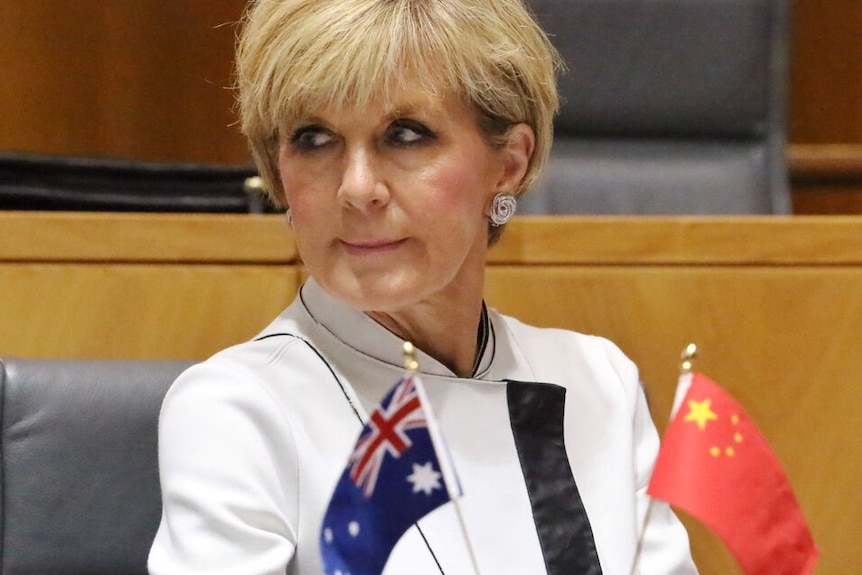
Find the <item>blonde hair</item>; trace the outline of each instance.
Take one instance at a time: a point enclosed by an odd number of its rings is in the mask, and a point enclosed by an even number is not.
[[[330,106],[363,106],[412,81],[432,92],[461,97],[476,110],[479,128],[496,144],[504,142],[509,126],[524,122],[532,128],[536,137],[536,148],[517,195],[522,194],[539,173],[549,154],[553,135],[553,117],[558,108],[555,74],[561,59],[521,0],[257,0],[250,5],[237,48],[238,101],[241,124],[269,196],[278,205],[284,207],[284,195],[278,174],[278,151],[280,130],[303,117]]]

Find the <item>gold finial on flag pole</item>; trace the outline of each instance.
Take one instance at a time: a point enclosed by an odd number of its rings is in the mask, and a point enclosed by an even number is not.
[[[450,499],[453,504],[460,527],[466,543],[466,547],[473,567],[474,575],[480,575],[477,562],[470,538],[467,531],[458,499],[461,495],[456,476],[452,467],[451,457],[446,450],[438,426],[434,417],[431,405],[426,396],[424,388],[419,376],[413,377],[417,373],[419,365],[416,356],[416,347],[409,341],[403,341],[402,352],[405,370],[409,373],[404,377],[412,377],[419,397],[420,403],[426,411],[426,420],[443,477]]]
[[[683,374],[692,372],[693,363],[696,358],[697,352],[697,345],[694,343],[689,343],[684,349],[681,355],[680,370]]]
[[[681,375],[676,389],[674,401],[671,411],[670,419],[673,419],[691,383],[691,377],[682,377],[691,373],[693,367],[693,363],[696,358],[697,352],[697,345],[694,343],[688,343],[680,354],[680,369]],[[643,549],[644,539],[644,533],[646,530],[646,523],[649,517],[654,503],[654,498],[650,497],[646,513],[642,522],[641,527],[636,546],[636,559],[632,565],[629,575],[633,575],[638,572],[639,564],[638,560]]]
[[[418,363],[416,356],[415,346],[410,341],[405,341],[403,344],[403,357],[405,369],[414,374],[418,369]]]

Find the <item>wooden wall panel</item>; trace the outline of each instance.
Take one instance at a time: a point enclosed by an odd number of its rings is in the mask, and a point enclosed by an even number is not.
[[[790,96],[790,140],[794,143],[862,143],[862,105],[859,98],[862,93],[862,43],[858,40],[862,27],[862,3],[857,0],[830,0],[826,2],[813,2],[809,0],[793,0],[791,77]]]
[[[827,184],[812,186],[801,186],[794,188],[792,197],[793,203],[793,213],[803,215],[829,215],[862,214],[862,179],[860,183],[844,185]]]
[[[245,6],[245,0],[198,0],[117,2],[92,0],[58,3],[54,0],[0,3],[0,68],[4,79],[0,97],[0,150],[80,155],[113,156],[158,161],[179,161],[235,164],[248,162],[245,143],[233,124],[231,83],[235,26]]]
[[[862,214],[862,143],[856,144],[801,144],[790,146],[788,155],[793,195],[793,214]]]
[[[796,214],[862,214],[862,96],[862,43],[859,39],[862,28],[862,3],[857,0],[831,0],[827,2],[812,2],[808,0],[793,0],[791,77],[789,107],[790,172],[793,189],[793,209]],[[819,167],[820,174],[812,179],[811,167]]]
[[[115,359],[157,358],[176,359],[203,359],[224,348],[252,337],[264,327],[294,298],[298,285],[296,270],[288,266],[156,264],[65,264],[61,263],[9,264],[0,263],[0,291],[4,309],[0,329],[0,347],[4,356]]]
[[[251,337],[271,321],[293,298],[300,282],[295,245],[279,216],[58,213],[0,213],[0,300],[3,312],[0,316],[0,354],[7,356],[89,358],[178,358],[201,359],[227,346]]]

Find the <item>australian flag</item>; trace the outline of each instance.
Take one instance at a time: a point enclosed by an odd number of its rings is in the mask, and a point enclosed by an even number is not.
[[[442,465],[431,436],[436,430],[430,409],[426,407],[421,383],[415,374],[408,374],[387,393],[363,429],[334,492],[323,520],[320,537],[320,548],[325,571],[329,575],[380,575],[391,551],[403,534],[419,519],[451,499],[449,484],[457,490],[457,480],[446,480],[451,474],[447,458]]]

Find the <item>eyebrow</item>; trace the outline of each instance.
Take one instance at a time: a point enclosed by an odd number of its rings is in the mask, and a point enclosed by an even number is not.
[[[424,99],[420,98],[406,99],[385,107],[383,114],[384,122],[390,122],[406,116],[414,116],[424,122],[432,122],[447,110],[445,106],[433,98]],[[332,124],[325,119],[320,110],[310,114],[295,116],[285,127],[285,135],[289,134],[299,128],[314,125],[318,125],[327,129],[333,129]]]
[[[386,117],[392,120],[405,116],[417,116],[430,120],[440,115],[444,108],[415,102],[408,101],[392,107],[385,113]]]

